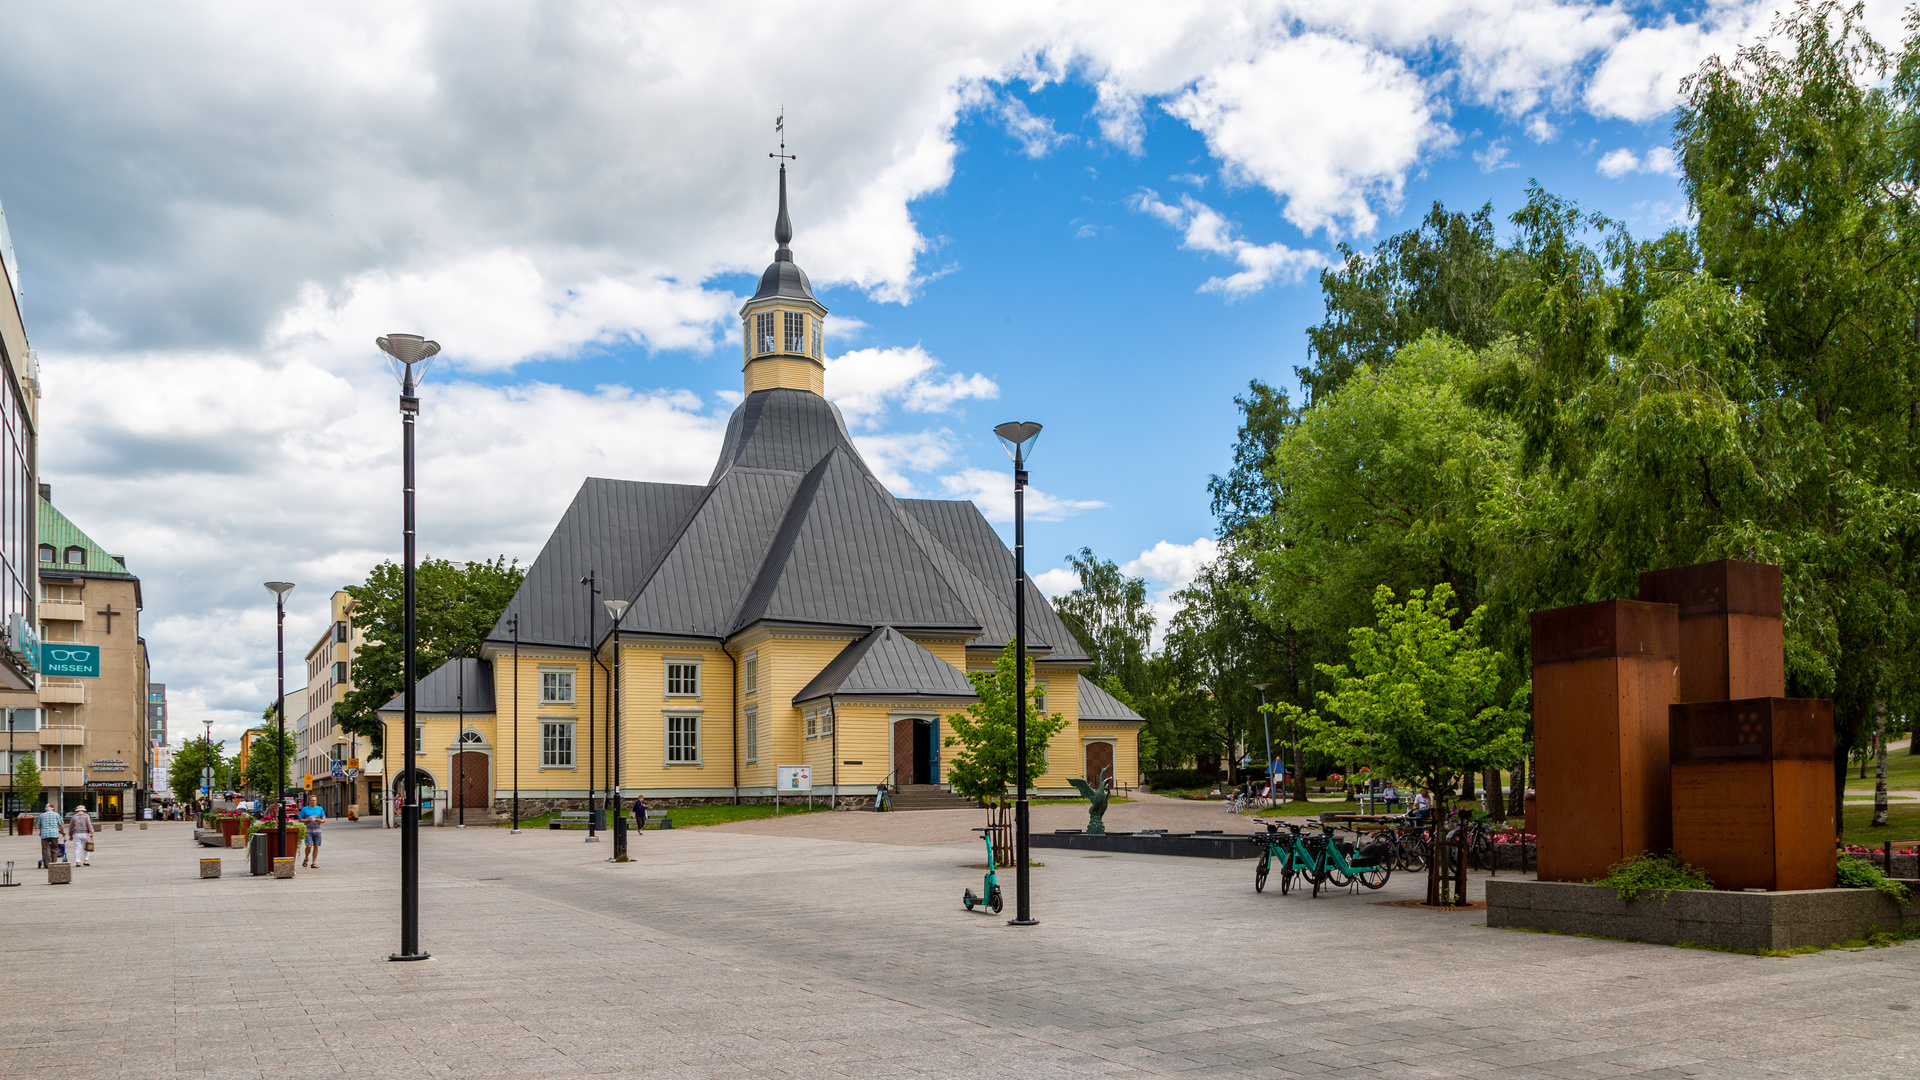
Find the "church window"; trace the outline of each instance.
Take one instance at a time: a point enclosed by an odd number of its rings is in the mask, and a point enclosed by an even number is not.
[[[755,315],[756,325],[755,355],[777,352],[775,338],[775,320],[773,312],[762,312]]]
[[[811,356],[817,360],[822,358],[823,323],[818,317],[812,317],[813,334],[811,344]]]
[[[571,704],[575,703],[574,670],[542,670],[541,675],[541,704]]]
[[[752,346],[753,342],[754,317],[750,315],[743,318],[743,359],[751,359],[754,354]]]
[[[832,708],[828,707],[819,711],[819,736],[824,738],[833,736],[834,714]]]
[[[574,764],[574,723],[549,721],[542,723],[541,764],[542,768],[572,768]]]
[[[757,694],[758,672],[758,660],[757,653],[748,653],[743,662],[743,671],[744,693],[750,695]]]
[[[805,738],[812,739],[818,737],[818,710],[808,709],[805,714]]]
[[[795,354],[805,355],[805,330],[807,317],[804,313],[783,312],[784,320],[785,352]]]
[[[670,715],[666,718],[666,764],[698,764],[700,759],[699,736],[699,717],[687,715]]]
[[[1035,687],[1037,694],[1034,702],[1036,713],[1041,716],[1045,716],[1048,712],[1047,705],[1046,683],[1041,680],[1036,680]]]
[[[744,722],[745,734],[745,761],[749,764],[757,763],[758,755],[758,721],[757,708],[750,707],[745,710]]]
[[[667,662],[666,669],[666,692],[668,696],[697,696],[699,692],[698,678],[699,674],[699,665],[694,662]]]

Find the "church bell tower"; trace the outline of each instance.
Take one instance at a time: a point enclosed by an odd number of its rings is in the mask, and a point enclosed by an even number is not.
[[[806,274],[795,264],[789,245],[793,234],[787,206],[786,166],[783,160],[779,172],[779,207],[775,227],[777,248],[773,262],[763,274],[756,292],[742,308],[745,393],[776,388],[802,389],[824,397],[823,321],[828,310],[814,297]]]

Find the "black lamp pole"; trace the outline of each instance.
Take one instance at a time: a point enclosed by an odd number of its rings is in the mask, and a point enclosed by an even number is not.
[[[1028,926],[1038,924],[1031,914],[1028,777],[1026,726],[1027,707],[1026,686],[1025,607],[1026,577],[1024,567],[1024,491],[1028,478],[1025,465],[1026,458],[1042,428],[1035,422],[1009,422],[997,426],[995,430],[1013,461],[1014,469],[1016,574],[1015,578],[1016,748],[1016,917],[1009,925]]]
[[[580,582],[587,587],[587,629],[586,638],[589,681],[588,706],[586,715],[589,744],[588,832],[586,842],[597,842],[599,838],[596,833],[596,798],[597,790],[595,772],[595,700],[594,693],[597,658],[594,637],[594,600],[599,594],[597,587],[597,571],[591,570]]]
[[[620,622],[628,605],[628,601],[609,599],[604,602],[612,621],[614,644],[614,661],[610,699],[612,707],[612,721],[610,743],[611,772],[609,785],[614,837],[614,861],[626,860],[628,839],[623,804],[624,794],[621,785],[621,710],[623,698],[623,686],[621,676]]]
[[[439,343],[409,334],[392,334],[376,339],[376,344],[390,357],[389,365],[401,382],[400,409],[403,421],[403,694],[404,751],[401,838],[401,951],[389,955],[392,961],[426,960],[429,954],[419,951],[419,806],[415,736],[417,721],[415,543],[415,422],[420,409],[415,364],[421,364],[419,376],[424,377],[427,364],[440,350]]]
[[[519,617],[516,613],[509,617],[508,624],[513,636],[513,774],[512,826],[510,832],[516,834],[519,830],[519,805],[518,772],[519,756],[518,733]]]
[[[276,845],[277,857],[288,857],[286,843],[286,825],[285,786],[287,769],[286,738],[284,716],[285,687],[284,670],[284,595],[295,586],[291,583],[274,581],[265,583],[265,587],[275,593],[278,679],[278,690],[275,711],[278,728],[276,752],[279,765],[277,783],[277,834]]]

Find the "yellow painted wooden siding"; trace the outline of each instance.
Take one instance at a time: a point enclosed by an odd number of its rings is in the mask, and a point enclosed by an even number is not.
[[[514,745],[513,703],[516,696],[511,653],[500,655],[495,663],[497,713],[495,755],[501,778],[510,778],[517,757],[522,789],[577,790],[584,798],[588,785],[589,748],[591,743],[596,787],[606,787],[604,767],[608,754],[605,722],[607,715],[609,690],[605,673],[596,671],[592,691],[594,713],[601,725],[589,739],[587,663],[584,656],[571,659],[536,658],[523,654],[520,660],[518,752]],[[575,767],[542,769],[542,723],[546,721],[569,722],[575,724]],[[576,704],[542,706],[539,700],[542,668],[574,671]],[[509,786],[511,779],[499,779],[496,787]]]
[[[732,788],[734,782],[735,722],[735,662],[718,646],[691,646],[643,642],[622,642],[622,785],[643,788]],[[666,764],[666,713],[696,711],[700,717],[700,764]],[[666,664],[669,658],[698,660],[700,666],[698,698],[666,697]]]
[[[805,390],[824,396],[824,375],[822,366],[814,360],[788,355],[766,355],[750,361],[745,365],[744,384],[747,394],[763,389],[784,388]]]
[[[839,783],[843,788],[850,786],[870,788],[886,781],[890,773],[891,729],[891,708],[887,706],[841,702],[837,708],[837,732],[839,743]],[[845,765],[845,761],[860,761],[861,765]],[[821,781],[815,773],[816,784]]]
[[[761,729],[757,766],[742,765],[742,786],[769,787],[775,782],[775,768],[780,765],[815,764],[804,736],[803,711],[791,703],[794,696],[807,686],[832,659],[840,654],[855,638],[850,635],[844,638],[768,637],[752,649],[759,657],[758,692],[742,702],[758,706]],[[823,762],[832,759],[830,750],[818,759]],[[816,770],[815,783],[827,783]]]
[[[1102,724],[1092,721],[1081,724],[1081,732],[1083,740],[1095,738],[1112,738],[1115,744],[1114,769],[1114,783],[1125,786],[1138,786],[1142,781],[1138,751],[1138,724]],[[1084,772],[1084,749],[1082,755],[1082,768]]]
[[[459,716],[435,713],[419,715],[422,732],[421,750],[416,754],[416,765],[432,776],[437,787],[449,790],[453,788],[453,777],[449,770],[450,755],[458,740],[461,728]],[[466,717],[466,729],[479,732],[486,744],[472,748],[481,751],[492,750],[496,764],[496,776],[503,775],[510,764],[505,752],[496,739],[496,720],[493,715],[469,713]],[[385,721],[384,746],[391,748],[388,756],[392,762],[388,783],[397,778],[404,763],[404,744],[401,740],[402,721],[397,717]]]

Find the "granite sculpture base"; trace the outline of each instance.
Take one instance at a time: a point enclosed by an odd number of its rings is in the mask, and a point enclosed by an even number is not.
[[[1630,902],[1620,900],[1614,888],[1589,884],[1495,879],[1486,880],[1488,927],[1589,935],[1664,945],[1686,944],[1737,949],[1778,950],[1862,940],[1873,932],[1920,933],[1920,899],[1901,904],[1875,890],[1842,888],[1772,892],[1684,891],[1645,894]],[[1920,897],[1920,880],[1905,883]]]
[[[1031,848],[1049,848],[1088,851],[1228,859],[1258,858],[1260,846],[1249,841],[1245,833],[1227,834],[1136,833],[1116,832],[1093,834],[1075,831],[1048,833],[1031,833],[1029,842]]]

